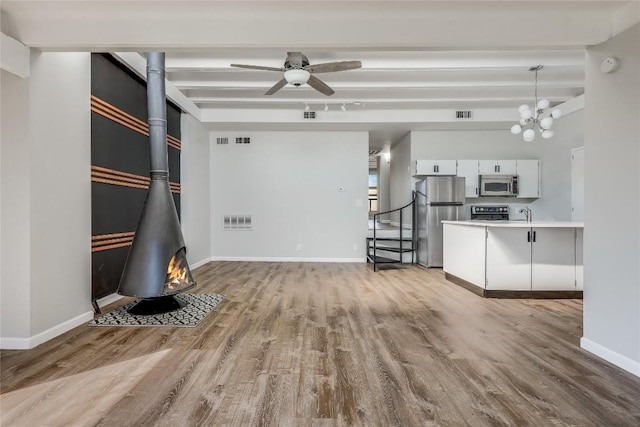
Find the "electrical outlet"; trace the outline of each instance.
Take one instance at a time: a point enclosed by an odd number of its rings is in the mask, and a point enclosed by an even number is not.
[[[302,250],[302,246],[299,242],[296,247],[297,252],[298,251],[301,251]]]

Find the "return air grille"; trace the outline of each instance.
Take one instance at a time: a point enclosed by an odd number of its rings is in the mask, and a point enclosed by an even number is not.
[[[248,231],[252,230],[252,219],[251,215],[223,215],[223,230],[228,231]]]
[[[314,111],[305,111],[304,114],[304,119],[315,119],[316,117],[316,112]]]
[[[472,112],[469,110],[459,110],[457,111],[456,112],[456,119],[470,119],[472,116]]]
[[[216,139],[216,143],[219,145],[228,144],[229,140],[227,137],[219,137],[217,138]]]
[[[251,141],[250,137],[236,137],[235,139],[235,143],[238,144],[250,144],[251,142]]]

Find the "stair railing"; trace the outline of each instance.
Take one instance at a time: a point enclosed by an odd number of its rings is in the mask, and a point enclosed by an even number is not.
[[[399,208],[374,214],[373,219],[373,257],[374,271],[377,271],[376,258],[377,240],[376,236],[377,228],[377,224],[381,215],[392,214],[390,213],[399,212],[399,226],[400,230],[399,241],[400,253],[399,251],[400,263],[402,263],[403,255],[402,248],[403,250],[403,211],[410,207],[411,209],[411,216],[412,232],[411,241],[413,250],[412,253],[412,263],[415,263],[415,250],[416,246],[415,227],[416,208],[415,203],[417,196],[416,191],[412,191],[412,200],[407,204]]]

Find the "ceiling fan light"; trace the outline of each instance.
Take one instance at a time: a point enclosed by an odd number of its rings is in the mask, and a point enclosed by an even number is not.
[[[284,77],[288,83],[294,86],[298,87],[304,84],[308,81],[310,77],[310,73],[308,71],[301,69],[291,69],[284,72]]]

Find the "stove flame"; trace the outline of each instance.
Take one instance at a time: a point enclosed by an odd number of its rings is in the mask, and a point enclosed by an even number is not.
[[[184,257],[178,257],[179,253],[173,256],[168,264],[167,273],[167,277],[165,285],[165,290],[172,291],[192,286],[192,284],[187,264]]]

